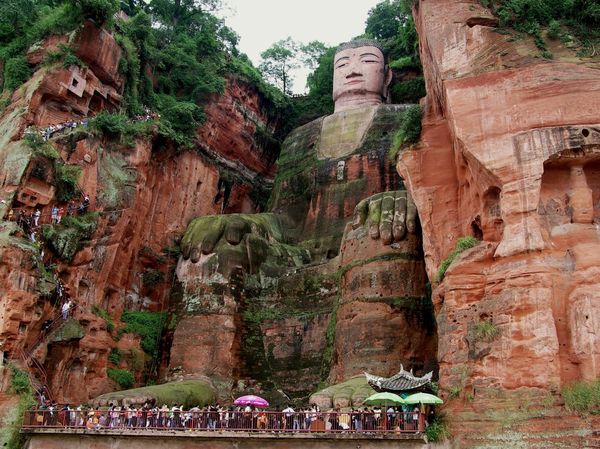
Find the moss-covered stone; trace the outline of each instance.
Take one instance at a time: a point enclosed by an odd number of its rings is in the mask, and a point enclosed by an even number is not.
[[[202,406],[213,403],[216,397],[214,387],[206,381],[200,380],[189,380],[178,382],[171,382],[163,384],[109,393],[100,396],[93,401],[100,405],[107,405],[111,403],[119,403],[123,405],[134,404],[142,404],[146,402],[152,402],[158,405],[166,404],[170,406],[176,404],[183,404],[186,409],[196,406]]]
[[[51,341],[54,342],[68,342],[74,340],[79,340],[85,336],[85,329],[79,322],[79,321],[73,318],[70,318],[60,327],[52,334]]]
[[[129,166],[121,154],[113,152],[108,152],[99,147],[98,152],[98,172],[101,186],[99,196],[99,201],[108,209],[112,209],[127,205],[131,200],[135,194],[135,186],[134,182],[137,176],[136,171]]]
[[[361,376],[353,378],[341,383],[330,386],[315,393],[311,397],[311,401],[319,403],[321,407],[331,407],[335,404],[341,404],[349,406],[360,406],[366,398],[375,393],[366,380],[365,376]]]
[[[69,262],[73,259],[75,253],[83,247],[84,241],[89,240],[97,228],[98,213],[88,213],[81,216],[75,216],[65,217],[62,221],[60,225],[44,225],[42,231],[43,237],[53,251],[64,261]]]

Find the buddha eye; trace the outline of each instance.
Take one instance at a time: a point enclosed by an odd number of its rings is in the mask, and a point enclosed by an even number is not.
[[[374,63],[376,63],[379,61],[370,59],[366,59],[361,61],[364,63],[370,64]]]
[[[342,63],[336,66],[338,67],[335,68],[342,68],[348,65],[348,63]]]

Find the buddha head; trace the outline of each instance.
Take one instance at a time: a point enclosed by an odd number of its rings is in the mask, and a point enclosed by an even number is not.
[[[334,57],[333,92],[333,99],[335,106],[335,113],[363,106],[380,104],[386,99],[391,78],[391,71],[386,65],[383,51],[375,41],[369,40],[355,40],[339,46]]]

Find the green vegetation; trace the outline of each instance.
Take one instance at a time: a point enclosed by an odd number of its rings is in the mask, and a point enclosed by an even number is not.
[[[15,56],[15,57],[8,59],[5,64],[4,71],[4,87],[9,90],[14,90],[26,81],[28,80],[31,75],[31,71],[24,56]]]
[[[425,435],[428,442],[439,442],[450,438],[450,434],[447,426],[444,422],[440,417],[436,417],[433,422],[426,427],[425,431]]]
[[[19,369],[13,365],[10,365],[11,373],[10,393],[19,394],[20,398],[18,404],[8,414],[5,421],[6,426],[2,431],[2,440],[4,440],[4,447],[8,449],[21,449],[26,446],[26,436],[20,432],[25,411],[35,405],[35,401],[32,394],[29,379],[27,373]]]
[[[27,145],[32,149],[35,155],[51,160],[55,160],[60,157],[58,153],[51,143],[44,140],[37,130],[33,130],[33,132],[29,132],[25,133],[24,140]]]
[[[419,140],[421,132],[422,109],[420,105],[414,105],[407,108],[402,114],[402,119],[400,127],[394,136],[391,148],[388,155],[391,160],[395,160],[402,146],[416,143]]]
[[[394,84],[390,89],[391,99],[392,103],[418,103],[420,99],[426,95],[425,83],[423,77],[415,77],[417,78],[410,79],[403,82]]]
[[[161,283],[164,279],[164,274],[159,270],[154,269],[150,268],[146,268],[142,275],[142,282],[145,288],[151,288]]]
[[[28,375],[25,371],[21,370],[12,364],[10,367],[11,371],[11,375],[10,392],[16,394],[24,394],[29,393],[31,389]]]
[[[133,386],[135,381],[133,373],[130,371],[125,369],[109,368],[107,370],[108,377],[114,381],[123,389],[128,389]]]
[[[481,3],[492,10],[500,20],[500,26],[514,29],[527,34],[533,37],[543,57],[550,57],[542,32],[542,27],[548,27],[548,38],[553,39],[564,36],[569,42],[577,38],[584,54],[594,54],[596,45],[600,42],[600,4],[595,0],[488,0]],[[565,29],[563,34],[561,27]]]
[[[112,348],[109,354],[108,358],[108,362],[112,364],[117,365],[120,363],[122,354],[121,355],[121,351],[117,348]]]
[[[445,260],[441,262],[437,272],[437,283],[442,281],[447,270],[452,263],[456,258],[459,255],[466,250],[472,248],[478,244],[479,244],[479,240],[471,236],[466,236],[458,239],[456,245],[454,249]]]
[[[336,296],[333,306],[330,319],[328,325],[326,332],[326,346],[323,354],[321,366],[321,378],[323,381],[328,377],[330,372],[333,353],[333,348],[335,340],[335,330],[337,322],[337,313],[339,306],[340,298]]]
[[[78,186],[78,182],[82,169],[77,165],[70,165],[57,161],[55,163],[55,182],[57,189],[56,196],[59,201],[66,202],[80,195],[80,190]]]
[[[32,73],[24,58],[26,52],[33,44],[37,43],[49,35],[67,33],[75,29],[82,21],[81,5],[73,0],[56,1],[50,0],[3,0],[0,4],[0,60],[6,61],[4,68],[4,89],[9,90],[14,89],[27,80]]]
[[[159,355],[159,344],[166,317],[166,312],[146,312],[124,311],[120,320],[126,324],[125,328],[120,330],[120,332],[127,333],[132,333],[141,336],[141,346],[145,353],[149,356],[151,360],[156,360]]]
[[[585,414],[592,413],[596,414],[600,413],[600,380],[593,382],[587,382],[583,381],[574,383],[562,389],[561,394],[564,399],[566,408],[570,411]]]
[[[68,68],[72,66],[76,66],[80,68],[86,67],[85,65],[76,55],[73,49],[69,47],[63,43],[59,43],[57,51],[48,51],[44,59],[44,64],[48,65],[52,65],[62,61],[62,68]]]
[[[90,239],[96,230],[99,214],[95,212],[91,212],[78,216],[70,216],[64,217],[59,225],[43,225],[42,230],[42,234],[43,238],[54,252],[64,261],[70,262],[78,251],[83,248],[84,242]]]
[[[187,380],[189,381],[173,382],[159,385],[155,385],[102,395],[98,399],[103,401],[112,402],[121,401],[126,398],[132,398],[139,397],[143,402],[149,397],[155,399],[156,403],[161,405],[166,404],[170,406],[176,404],[183,404],[186,410],[194,406],[202,406],[210,404],[215,401],[215,393],[212,387],[205,382],[197,380]]]
[[[490,341],[494,339],[499,335],[500,331],[493,322],[489,321],[482,321],[477,323],[475,327],[475,335],[476,339],[481,340]]]
[[[83,338],[86,334],[85,328],[81,325],[77,319],[73,318],[69,318],[60,328],[53,332],[51,338],[51,342],[66,342],[74,340],[79,340]]]
[[[96,305],[95,304],[92,308],[92,313],[101,318],[105,321],[106,324],[106,328],[109,333],[112,333],[115,329],[114,319],[112,317],[108,312],[107,310],[100,307]]]

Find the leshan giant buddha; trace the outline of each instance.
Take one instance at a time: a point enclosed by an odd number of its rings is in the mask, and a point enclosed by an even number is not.
[[[308,391],[324,376],[334,383],[367,370],[383,375],[395,374],[401,364],[429,370],[435,362],[435,329],[425,288],[426,278],[414,203],[402,188],[402,182],[387,155],[393,134],[399,126],[404,106],[384,104],[391,76],[381,49],[373,41],[356,41],[341,45],[335,55],[333,96],[336,112],[293,130],[283,144],[268,213],[223,215],[200,217],[191,222],[182,241],[183,254],[176,272],[183,287],[169,365],[173,377],[209,376],[233,380],[246,377],[290,392],[301,375]],[[246,349],[250,341],[264,354],[259,365]],[[298,285],[306,286],[310,277],[310,292],[298,290]],[[294,279],[294,288],[283,288],[290,277]],[[263,314],[249,311],[258,303]]]

